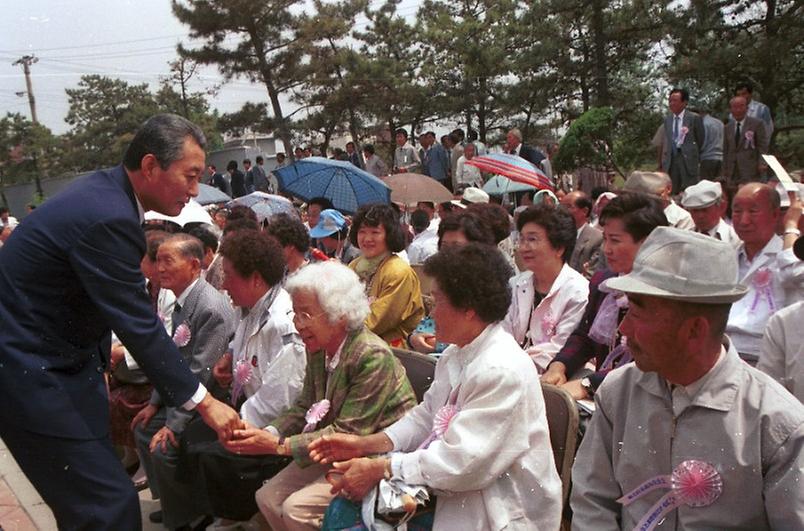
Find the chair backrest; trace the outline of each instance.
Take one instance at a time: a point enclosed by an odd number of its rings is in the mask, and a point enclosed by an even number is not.
[[[571,479],[571,469],[575,457],[579,424],[579,414],[574,399],[566,390],[553,385],[541,383],[545,401],[546,415],[549,428],[551,444],[558,472],[562,482],[562,501],[566,505]]]
[[[393,352],[405,368],[408,378],[412,386],[418,402],[421,402],[424,395],[432,383],[437,359],[430,356],[406,349],[392,348]]]

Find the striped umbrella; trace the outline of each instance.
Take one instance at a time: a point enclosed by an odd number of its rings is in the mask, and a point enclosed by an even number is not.
[[[514,181],[541,189],[553,190],[554,188],[549,178],[539,169],[528,161],[516,155],[497,153],[493,153],[482,156],[477,156],[470,160],[465,161],[468,164],[476,167],[483,171],[488,172],[507,177]]]

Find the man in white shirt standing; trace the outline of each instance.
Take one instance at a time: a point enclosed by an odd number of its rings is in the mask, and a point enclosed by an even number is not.
[[[742,243],[731,225],[727,224],[722,218],[727,205],[723,200],[722,184],[707,180],[702,180],[696,184],[687,188],[682,194],[681,204],[690,214],[695,224],[696,231],[726,242],[732,245],[736,250]]]

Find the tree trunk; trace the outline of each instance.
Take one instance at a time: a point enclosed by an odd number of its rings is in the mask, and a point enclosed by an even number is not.
[[[256,28],[248,32],[258,61],[260,74],[268,93],[278,132],[287,156],[293,161],[295,161],[295,157],[293,152],[290,129],[284,116],[279,98],[279,94],[273,81],[271,69],[267,62],[263,43],[256,37]]]
[[[604,24],[604,15],[603,10],[605,5],[603,0],[592,0],[591,5],[592,10],[591,29],[592,31],[594,62],[593,70],[594,74],[594,85],[596,89],[596,95],[595,100],[597,106],[608,106],[610,103],[610,99],[608,83],[608,74],[606,50],[607,40]]]

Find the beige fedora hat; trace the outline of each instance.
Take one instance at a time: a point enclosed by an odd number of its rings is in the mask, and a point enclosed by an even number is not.
[[[644,241],[634,260],[632,271],[626,275],[609,279],[604,284],[606,290],[615,290],[627,293],[640,294],[688,302],[712,304],[732,303],[743,297],[747,291],[746,287],[738,283],[738,267],[736,253],[728,243],[691,231],[667,227],[657,227]]]

